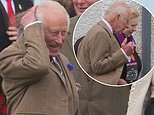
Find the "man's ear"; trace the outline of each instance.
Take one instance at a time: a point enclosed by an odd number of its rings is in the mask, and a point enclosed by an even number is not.
[[[117,13],[115,17],[116,17],[116,20],[119,20],[121,15],[118,13]]]
[[[114,15],[114,19],[113,20],[115,23],[119,21],[120,17],[120,14],[119,13],[115,13]]]

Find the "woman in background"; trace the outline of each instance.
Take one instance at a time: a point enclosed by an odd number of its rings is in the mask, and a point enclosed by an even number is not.
[[[119,84],[121,85],[129,83],[131,83],[138,80],[141,76],[141,74],[142,64],[139,56],[136,49],[136,44],[135,40],[132,35],[132,33],[136,31],[136,27],[138,26],[139,18],[139,13],[136,9],[132,9],[131,15],[130,19],[129,24],[125,29],[118,37],[119,44],[122,45],[122,43],[125,39],[126,43],[126,44],[131,41],[132,43],[133,41],[134,47],[134,51],[133,55],[130,56],[130,60],[125,64],[123,71],[121,75],[121,79],[119,80]]]

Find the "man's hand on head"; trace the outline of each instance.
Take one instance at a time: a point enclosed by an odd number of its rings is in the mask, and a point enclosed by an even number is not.
[[[36,18],[36,14],[37,6],[35,6],[31,8],[22,18],[20,22],[20,24],[24,27],[28,24],[29,24],[37,20]]]
[[[17,27],[13,26],[11,28],[10,26],[6,32],[9,37],[9,40],[14,41],[17,39],[17,35],[18,31]]]

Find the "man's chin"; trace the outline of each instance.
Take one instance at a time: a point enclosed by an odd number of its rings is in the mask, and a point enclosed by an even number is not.
[[[60,47],[56,48],[52,49],[54,48],[50,49],[49,48],[49,52],[50,56],[57,56],[59,53],[61,49]]]
[[[52,56],[53,57],[58,55],[59,54],[59,50],[58,52],[50,52],[50,56]]]
[[[50,56],[54,57],[58,55],[58,53],[50,53]]]

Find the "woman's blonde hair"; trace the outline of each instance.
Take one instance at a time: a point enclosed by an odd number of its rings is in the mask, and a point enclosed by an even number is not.
[[[131,15],[130,19],[134,18],[138,18],[140,14],[138,10],[134,8],[132,8],[131,11]]]

